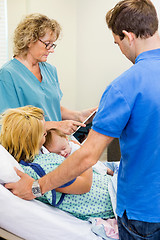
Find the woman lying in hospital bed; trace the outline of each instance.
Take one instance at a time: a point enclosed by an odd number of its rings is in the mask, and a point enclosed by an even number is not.
[[[21,165],[25,172],[35,179],[41,178],[40,172],[42,170],[47,173],[55,169],[58,165],[62,163],[64,159],[62,156],[53,153],[45,154],[39,154],[40,149],[44,143],[46,134],[45,127],[44,113],[41,109],[29,106],[7,110],[2,117],[2,125],[0,139],[1,144]],[[39,200],[52,205],[72,214],[77,217],[84,220],[88,220],[89,217],[100,217],[105,219],[114,217],[114,215],[110,198],[108,191],[108,183],[110,176],[106,174],[102,175],[98,174],[89,169],[66,185],[52,191],[48,192],[38,199]],[[39,166],[43,168],[39,171]],[[33,165],[29,162],[35,163]]]

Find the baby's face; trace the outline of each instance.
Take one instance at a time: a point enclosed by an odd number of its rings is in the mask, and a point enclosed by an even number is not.
[[[54,134],[54,138],[53,143],[52,145],[51,143],[48,149],[49,151],[60,155],[66,158],[67,157],[68,157],[71,151],[71,147],[70,147],[68,139],[64,137],[62,137],[56,134]]]

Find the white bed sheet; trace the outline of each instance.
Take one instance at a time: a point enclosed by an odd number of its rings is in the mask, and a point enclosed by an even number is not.
[[[101,240],[102,238],[95,235],[91,230],[91,224],[88,222],[79,220],[71,215],[53,207],[36,200],[28,201],[19,198],[13,195],[10,191],[6,189],[0,183],[0,227],[6,229],[6,230],[15,234],[18,236],[27,240],[37,240],[41,239],[50,240],[56,239],[57,240]]]

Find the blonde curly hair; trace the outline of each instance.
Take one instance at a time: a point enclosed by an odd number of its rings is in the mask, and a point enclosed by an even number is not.
[[[35,42],[38,41],[39,38],[44,36],[49,28],[56,36],[56,40],[58,39],[61,31],[61,27],[57,21],[53,19],[51,19],[44,15],[37,13],[33,13],[35,14],[30,14],[25,17],[19,24],[15,30],[14,35],[14,45],[13,50],[14,56],[23,55],[25,56],[26,55],[28,50],[28,46],[31,42]]]
[[[1,125],[0,140],[0,144],[19,162],[20,160],[29,161],[33,161],[35,155],[39,153],[39,150],[40,142],[42,138],[44,130],[44,124],[42,120],[44,119],[44,113],[42,109],[36,107],[30,106],[24,106],[26,107],[21,107],[13,109],[9,109],[4,112],[1,116]]]

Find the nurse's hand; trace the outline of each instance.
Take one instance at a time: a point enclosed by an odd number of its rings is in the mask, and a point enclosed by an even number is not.
[[[10,190],[13,194],[23,199],[30,200],[34,199],[35,197],[32,193],[32,185],[34,181],[35,180],[28,175],[29,174],[24,173],[19,170],[15,168],[15,170],[17,174],[21,179],[18,182],[10,183],[5,184],[5,187]]]
[[[79,126],[83,127],[87,126],[86,125],[80,122],[72,120],[65,120],[57,122],[57,129],[64,133],[64,134],[69,135],[73,134],[77,129]]]
[[[79,120],[80,122],[84,122],[85,120],[90,114],[98,109],[99,108],[95,107],[87,110],[84,110],[80,112],[79,113]],[[93,119],[94,115],[95,117],[95,113],[92,117],[92,118],[88,119],[90,120],[86,122],[86,124],[90,123]]]

